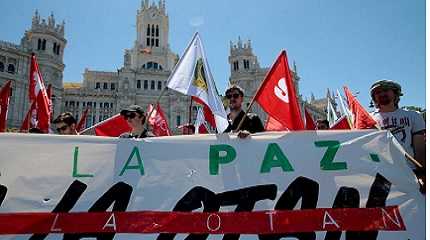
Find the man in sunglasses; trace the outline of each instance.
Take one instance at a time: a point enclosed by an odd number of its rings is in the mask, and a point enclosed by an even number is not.
[[[155,135],[144,126],[146,116],[144,110],[141,106],[137,105],[132,105],[128,107],[123,109],[120,113],[124,118],[132,129],[131,132],[124,133],[120,135],[120,138],[139,138],[154,137]]]
[[[77,121],[76,120],[70,112],[63,112],[65,113],[61,113],[53,122],[56,126],[56,128],[57,132],[61,135],[78,135],[76,128]]]
[[[228,99],[229,106],[230,112],[228,115],[229,125],[224,132],[230,132],[238,130],[238,136],[241,138],[245,138],[251,133],[261,132],[265,130],[261,120],[257,115],[252,113],[248,113],[245,117],[240,129],[237,129],[238,126],[245,114],[245,111],[243,111],[242,106],[244,93],[243,89],[236,85],[232,85],[226,90],[225,95],[226,99]]]

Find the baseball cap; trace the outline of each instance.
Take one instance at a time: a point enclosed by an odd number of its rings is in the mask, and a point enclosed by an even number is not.
[[[141,106],[137,105],[131,105],[121,110],[120,114],[123,115],[124,115],[129,112],[134,112],[138,113],[142,115],[146,112],[144,110]]]

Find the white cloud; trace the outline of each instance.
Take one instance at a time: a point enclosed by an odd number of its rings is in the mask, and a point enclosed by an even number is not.
[[[193,27],[198,27],[204,24],[204,20],[203,16],[195,16],[197,17],[192,17],[189,22],[189,24]]]

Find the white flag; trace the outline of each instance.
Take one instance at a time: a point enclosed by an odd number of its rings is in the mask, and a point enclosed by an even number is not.
[[[206,129],[207,130],[209,129],[205,123],[206,123],[205,117],[204,116],[203,109],[204,108],[200,107],[198,109],[197,115],[194,126],[195,128],[195,134],[199,134],[200,126],[203,125]]]
[[[331,126],[336,122],[338,118],[333,106],[331,102],[331,98],[329,97],[327,97],[327,119],[329,123],[330,127]]]
[[[350,124],[350,127],[352,124],[352,116],[353,116],[351,111],[347,108],[346,107],[345,102],[344,104],[343,98],[338,89],[337,90],[337,96],[339,100],[341,107],[342,115],[346,116],[349,124]]]
[[[222,133],[227,128],[228,124],[227,115],[217,90],[210,70],[199,34],[195,33],[192,40],[185,51],[185,52],[175,67],[168,80],[167,87],[174,90],[189,96],[193,96],[209,107],[215,119],[216,126],[218,133]]]

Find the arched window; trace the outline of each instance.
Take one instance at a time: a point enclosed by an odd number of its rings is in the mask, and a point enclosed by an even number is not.
[[[146,65],[147,70],[148,69],[152,69],[153,67],[153,62],[148,62]]]
[[[59,55],[60,53],[61,45],[59,44],[57,45],[56,54]]]
[[[148,62],[141,67],[144,69],[150,69],[157,70],[161,70],[163,69],[162,65],[157,63],[158,62]]]
[[[151,36],[154,36],[155,32],[154,25],[152,25],[151,28]]]
[[[54,42],[53,47],[53,53],[56,54],[57,52],[57,43]]]
[[[42,44],[42,50],[46,50],[46,39],[43,39]]]
[[[159,27],[160,26],[156,25],[156,32],[155,36],[158,37],[159,37]]]
[[[8,73],[14,74],[15,72],[15,66],[13,64],[9,64],[7,70]]]
[[[41,39],[38,39],[38,45],[37,49],[40,50],[42,46],[42,43]]]
[[[3,62],[0,62],[0,72],[4,72],[4,69],[5,67]]]
[[[147,36],[150,36],[150,26],[148,23],[147,28]]]

